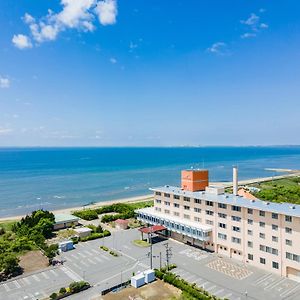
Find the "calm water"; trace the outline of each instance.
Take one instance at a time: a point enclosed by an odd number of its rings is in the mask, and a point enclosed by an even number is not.
[[[173,185],[179,185],[181,169],[193,167],[198,168],[204,167],[210,169],[210,181],[230,181],[232,174],[231,167],[236,164],[239,166],[239,179],[245,179],[273,175],[274,173],[263,169],[266,168],[283,168],[300,169],[300,147],[200,147],[198,148],[64,148],[0,149],[0,216],[11,216],[25,213],[37,208],[54,209],[83,205],[93,201],[102,201],[146,194],[149,194],[148,187],[168,184]]]

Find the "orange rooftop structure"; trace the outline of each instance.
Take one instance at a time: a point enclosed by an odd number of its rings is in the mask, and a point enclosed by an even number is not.
[[[183,170],[181,173],[181,188],[184,190],[193,192],[198,191],[204,191],[207,186],[208,188],[209,183],[208,170],[204,170],[202,169],[200,170]]]

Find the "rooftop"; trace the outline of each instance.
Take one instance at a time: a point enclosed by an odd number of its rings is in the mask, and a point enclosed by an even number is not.
[[[271,212],[298,217],[300,217],[300,205],[297,205],[289,203],[279,203],[263,201],[259,199],[250,200],[242,196],[234,196],[236,195],[226,193],[217,195],[203,191],[192,192],[183,190],[179,187],[171,186],[162,186],[160,187],[152,188],[149,190],[165,193],[175,194],[181,196],[200,199],[206,201],[211,201],[224,204],[233,205],[254,209],[266,211]]]
[[[86,232],[90,232],[93,230],[87,227],[80,227],[82,228],[78,228],[74,229],[75,232],[80,233]]]
[[[78,217],[68,214],[55,214],[55,224],[63,223],[72,222],[78,221],[79,219]]]

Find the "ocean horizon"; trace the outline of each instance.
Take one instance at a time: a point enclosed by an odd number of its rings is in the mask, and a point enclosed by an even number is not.
[[[232,166],[236,164],[239,168],[239,180],[278,175],[275,171],[266,170],[267,168],[300,169],[300,146],[209,146],[187,147],[171,147],[46,147],[10,147],[0,148],[0,217],[7,217],[24,214],[40,208],[51,210],[85,205],[92,202],[98,202],[149,194],[149,188],[162,185],[180,185],[180,170],[190,168],[209,168],[210,181],[231,181],[232,175]]]

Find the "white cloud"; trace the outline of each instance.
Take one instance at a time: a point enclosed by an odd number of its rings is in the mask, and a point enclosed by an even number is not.
[[[117,63],[117,59],[116,59],[112,57],[111,59],[110,57],[110,61],[112,64],[116,64]]]
[[[9,88],[10,86],[10,82],[9,78],[0,76],[0,88]]]
[[[12,132],[13,130],[14,129],[4,127],[0,127],[0,135],[6,135]]]
[[[241,23],[244,24],[251,26],[255,26],[259,21],[260,19],[260,17],[253,13],[252,13],[249,18],[245,20],[241,20]]]
[[[116,23],[117,9],[117,5],[116,0],[61,0],[61,4],[62,8],[60,12],[56,13],[49,9],[47,15],[38,20],[37,21],[34,17],[27,13],[24,15],[23,20],[29,27],[32,38],[37,43],[56,40],[59,33],[68,29],[74,29],[86,32],[92,32],[96,28],[93,23],[96,15],[102,25],[111,25]],[[14,36],[13,41],[16,47],[22,49],[27,48],[31,48],[32,44],[28,36],[20,34]]]
[[[268,24],[262,23],[260,24],[260,28],[266,29],[270,26]]]
[[[242,37],[243,39],[256,37],[256,34],[254,33],[245,33],[241,35],[241,39]]]
[[[18,34],[13,36],[12,41],[15,46],[20,49],[32,48],[32,44],[30,38],[27,36],[22,34]]]
[[[98,16],[99,20],[102,25],[111,25],[116,23],[117,9],[117,4],[115,0],[104,0],[98,2],[96,7],[95,9],[96,13]]]
[[[213,54],[220,55],[224,55],[229,54],[228,48],[226,43],[222,42],[218,42],[214,43],[211,47],[207,48],[207,51]]]

